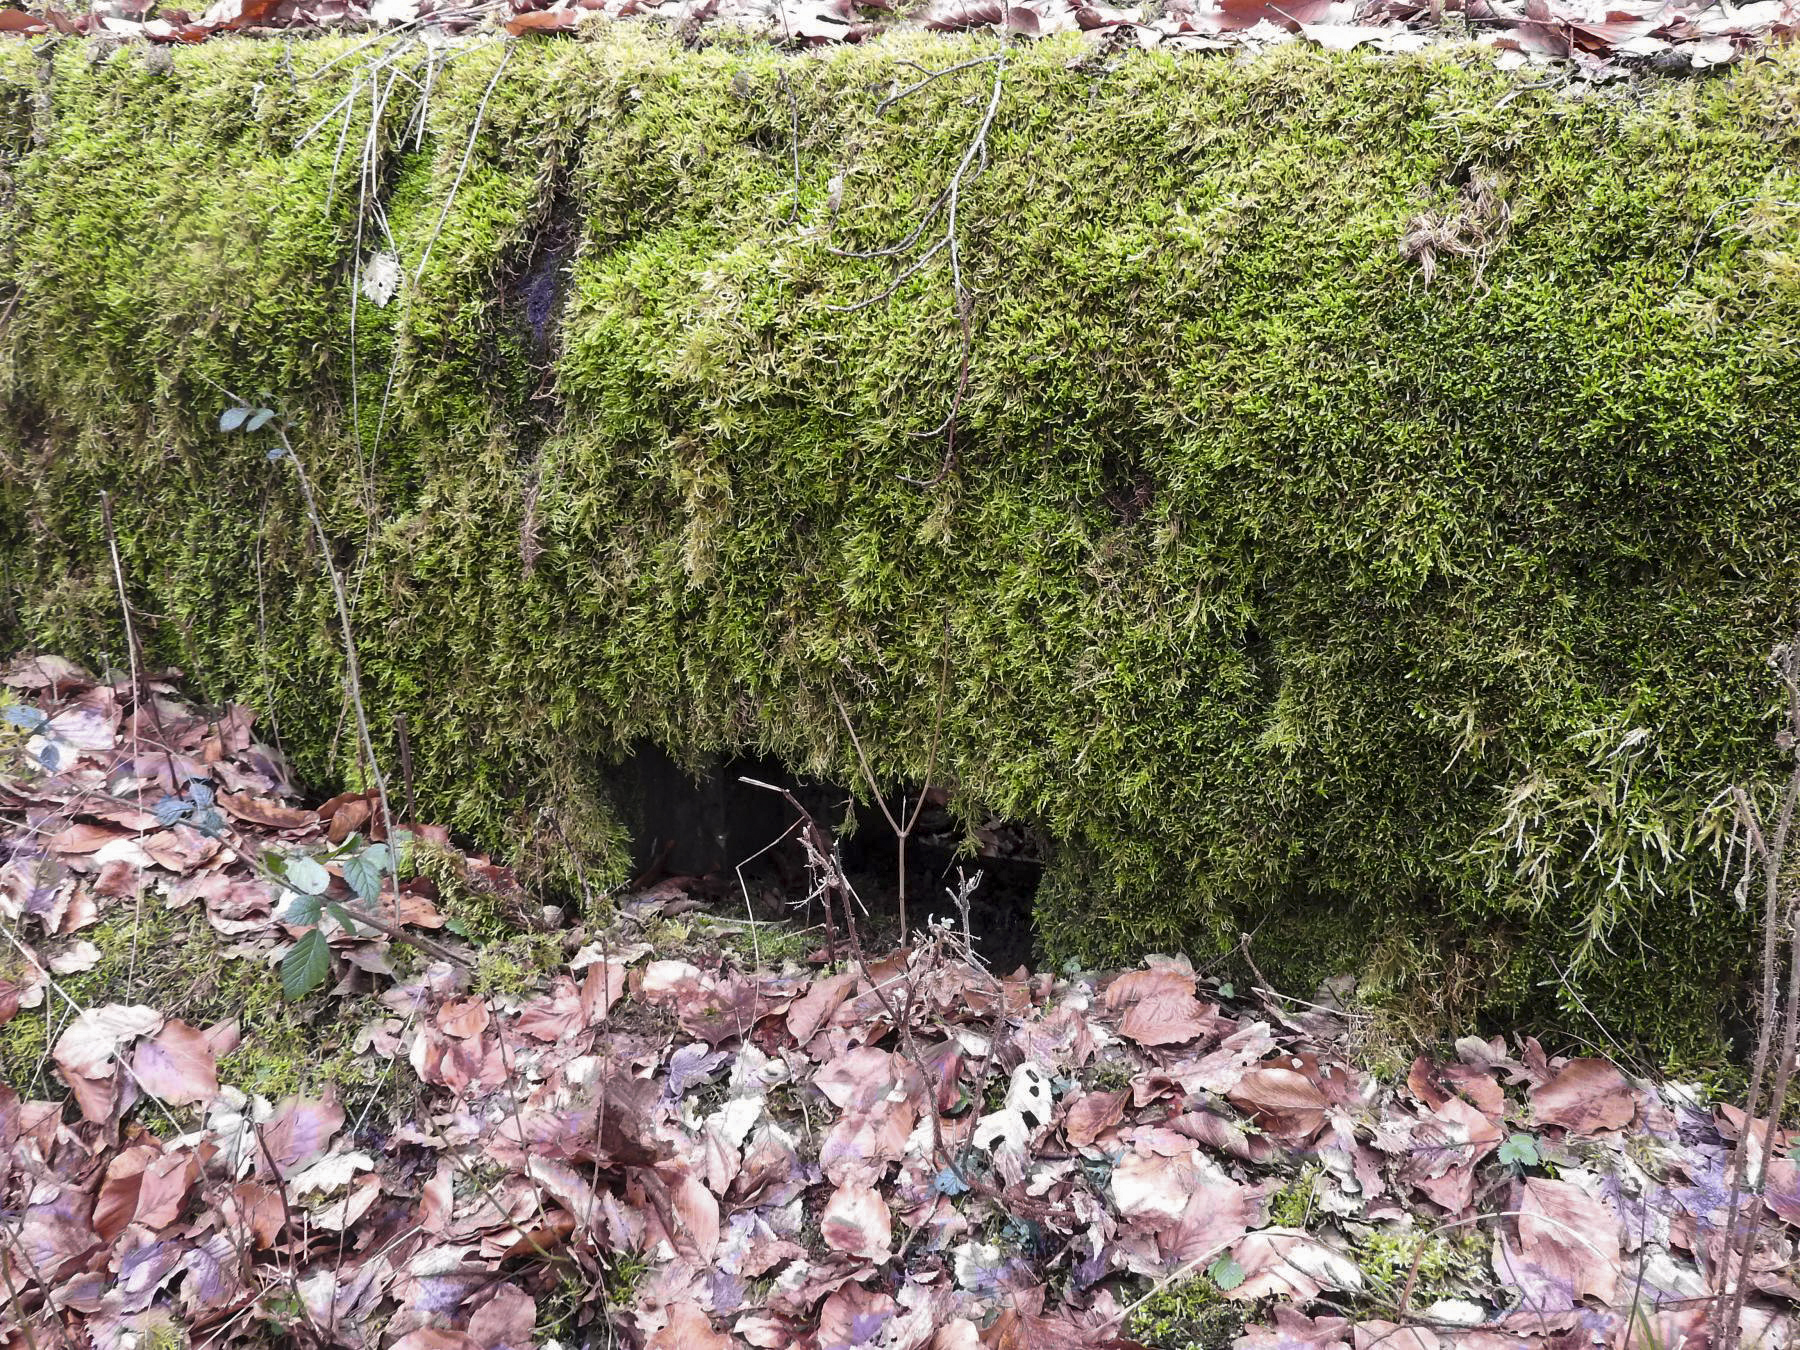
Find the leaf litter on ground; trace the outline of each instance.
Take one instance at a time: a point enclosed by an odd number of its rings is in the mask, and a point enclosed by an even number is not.
[[[1412,52],[1442,40],[1491,45],[1505,67],[1555,66],[1586,80],[1612,78],[1640,69],[1697,73],[1734,63],[1795,35],[1800,19],[1797,0],[1759,0],[1735,5],[1699,0],[1182,0],[1117,6],[1082,0],[939,0],[909,7],[884,0],[414,0],[217,0],[200,12],[147,0],[91,0],[80,6],[0,9],[0,35],[80,34],[164,44],[192,44],[237,33],[377,31],[407,37],[425,30],[435,35],[571,34],[612,23],[654,24],[691,40],[699,34],[746,34],[796,49],[863,42],[892,31],[987,31],[1010,40],[1030,41],[1059,33],[1081,33],[1105,51],[1132,48],[1209,52],[1253,51],[1293,40],[1335,51]],[[363,264],[360,285],[373,304],[385,305],[394,293],[398,270],[391,253],[376,253]]]
[[[1480,1350],[1703,1345],[1729,1231],[1732,1151],[1749,1150],[1746,1344],[1776,1347],[1800,1337],[1800,1171],[1793,1133],[1594,1057],[1551,1057],[1535,1038],[1465,1038],[1391,1082],[1357,1063],[1351,1021],[1319,1006],[1241,997],[1179,956],[1151,956],[1137,971],[993,974],[943,925],[874,957],[856,947],[759,970],[728,951],[656,952],[640,922],[681,895],[679,878],[623,901],[606,930],[569,930],[562,964],[523,995],[482,994],[426,883],[320,860],[381,816],[364,794],[305,808],[245,708],[198,709],[160,675],[144,691],[38,656],[7,668],[9,746],[0,769],[0,924],[17,960],[0,988],[0,1021],[70,1002],[59,964],[89,928],[136,905],[199,906],[222,941],[279,964],[301,943],[264,858],[293,859],[278,874],[323,896],[362,897],[388,930],[317,925],[331,1001],[372,989],[382,1010],[358,1036],[361,1053],[410,1085],[353,1117],[331,1093],[272,1101],[239,1089],[222,1070],[241,1032],[126,1000],[62,1009],[48,1059],[66,1098],[0,1084],[0,1335],[8,1345],[134,1346],[165,1332],[208,1347],[269,1342],[427,1350],[592,1345],[927,1349],[1142,1346],[1144,1298],[1183,1290],[1230,1313],[1238,1350]],[[443,829],[406,824],[486,878],[520,889],[505,868],[455,850]],[[397,977],[391,948],[420,932],[434,945]],[[168,799],[221,804],[214,825],[163,808]]]

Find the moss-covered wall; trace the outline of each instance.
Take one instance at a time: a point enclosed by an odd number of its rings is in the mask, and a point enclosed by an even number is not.
[[[218,432],[226,388],[287,412],[353,583],[371,717],[390,757],[394,714],[409,715],[419,788],[437,814],[491,840],[528,831],[550,801],[567,835],[604,837],[598,767],[636,736],[687,754],[755,746],[849,782],[855,759],[829,699],[836,688],[886,781],[922,775],[945,661],[942,761],[971,800],[1042,824],[1060,844],[1039,917],[1052,956],[1223,948],[1253,929],[1259,966],[1295,988],[1346,964],[1385,986],[1685,1049],[1709,1044],[1750,963],[1749,924],[1720,880],[1720,789],[1772,772],[1770,646],[1800,624],[1800,485],[1793,344],[1800,272],[1800,63],[1781,55],[1716,78],[1559,92],[1459,48],[1389,60],[1287,49],[1262,58],[1092,54],[1071,38],[1012,52],[982,174],[960,199],[962,265],[978,299],[957,471],[928,488],[960,364],[945,254],[877,305],[893,263],[850,256],[900,238],[944,187],[989,101],[992,64],[944,77],[883,112],[880,97],[929,66],[994,49],[932,37],[794,58],[613,35],[594,42],[491,44],[444,59],[332,41],[215,43],[187,52],[0,46],[0,549],[10,641],[123,658],[97,493],[114,491],[123,561],[157,656],[268,708],[313,774],[353,767],[330,604],[288,464],[269,461],[269,437]],[[391,241],[410,280],[387,308],[353,300],[354,261]],[[1403,239],[1436,229],[1435,276]]]

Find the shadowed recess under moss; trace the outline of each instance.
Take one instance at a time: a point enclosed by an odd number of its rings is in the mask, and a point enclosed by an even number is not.
[[[988,103],[991,64],[945,76],[882,113],[881,96],[986,40],[907,39],[807,56],[679,45],[616,30],[597,41],[470,49],[411,83],[338,41],[216,43],[149,62],[141,51],[0,46],[0,541],[7,639],[94,660],[124,653],[96,494],[116,492],[121,551],[154,657],[265,708],[313,778],[355,777],[330,600],[291,474],[262,437],[218,432],[225,388],[281,407],[321,493],[328,531],[351,580],[371,719],[391,761],[396,713],[408,716],[421,804],[494,846],[577,842],[594,886],[624,868],[605,766],[640,737],[684,759],[753,750],[845,783],[859,774],[831,698],[841,696],[883,782],[917,782],[941,722],[940,770],[965,801],[1042,827],[1059,845],[1037,918],[1049,954],[1110,961],[1179,945],[1205,957],[1250,933],[1258,967],[1297,992],[1347,967],[1435,1030],[1455,1019],[1549,1017],[1580,1036],[1711,1054],[1747,984],[1751,924],[1722,880],[1724,786],[1768,780],[1776,693],[1764,656],[1799,623],[1794,363],[1800,63],[1783,54],[1704,80],[1540,89],[1455,46],[1392,60],[1286,48],[1252,61],[1155,53],[1096,60],[1072,37],[1012,52],[983,172],[961,199],[962,259],[977,302],[958,471],[926,489],[960,362],[942,255],[875,306],[894,264],[851,256],[900,239],[942,189]],[[354,298],[358,258],[392,247],[405,279],[389,305]]]

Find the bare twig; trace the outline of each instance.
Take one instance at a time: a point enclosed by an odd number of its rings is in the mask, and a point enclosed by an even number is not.
[[[468,140],[456,175],[423,252],[414,277],[415,283],[421,280],[427,264],[456,198],[472,157],[473,151],[483,125],[487,105],[510,60],[514,49],[508,44],[479,102]]]
[[[1767,831],[1750,795],[1740,787],[1730,794],[1745,847],[1742,886],[1746,890],[1759,869],[1763,896],[1762,982],[1757,1041],[1745,1101],[1745,1127],[1732,1154],[1727,1211],[1726,1246],[1720,1269],[1711,1329],[1714,1345],[1734,1344],[1739,1336],[1748,1267],[1761,1226],[1759,1205],[1746,1223],[1743,1202],[1750,1150],[1755,1139],[1770,1054],[1778,1025],[1781,1033],[1781,1054],[1769,1107],[1769,1128],[1762,1141],[1765,1153],[1782,1115],[1791,1078],[1796,1039],[1800,1032],[1800,943],[1795,940],[1794,927],[1800,896],[1782,897],[1785,854],[1800,801],[1800,644],[1790,643],[1777,648],[1769,660],[1787,692],[1787,722],[1778,742],[1794,762],[1780,801],[1772,835]],[[1779,946],[1786,938],[1790,959],[1785,1003],[1777,1004]]]
[[[914,434],[923,438],[945,437],[944,455],[936,473],[928,479],[902,478],[911,485],[930,488],[938,485],[953,472],[958,461],[957,436],[960,415],[969,385],[973,342],[974,295],[963,275],[960,238],[962,196],[965,186],[987,166],[989,137],[1002,100],[1008,53],[1004,51],[960,62],[926,74],[924,78],[882,100],[876,107],[877,115],[940,78],[979,65],[992,64],[993,79],[986,107],[946,186],[913,229],[895,244],[865,253],[847,253],[843,256],[870,258],[909,254],[941,214],[944,221],[943,233],[921,255],[902,268],[882,292],[865,300],[830,308],[849,313],[884,302],[940,253],[947,254],[951,275],[951,302],[958,326],[960,350],[956,382],[947,414],[935,428]]]
[[[843,701],[833,687],[831,694],[854,748],[867,788],[895,836],[897,843],[897,901],[900,943],[905,943],[908,936],[908,913],[907,852],[909,839],[920,817],[931,786],[941,733],[944,695],[947,687],[948,659],[941,666],[933,729],[924,780],[911,813],[903,824],[888,807],[870,763]],[[901,813],[905,814],[905,802],[902,794]]]
[[[284,1229],[297,1232],[287,1195],[287,1181],[269,1149],[259,1123],[252,1118],[247,1118],[264,1160],[269,1167],[282,1208]],[[323,1347],[327,1342],[326,1334],[322,1333],[314,1320],[309,1306],[301,1295],[292,1265],[283,1268],[292,1297],[301,1310],[314,1343]]]
[[[126,633],[134,709],[134,750],[138,733],[138,716],[147,708],[164,755],[170,778],[170,791],[178,794],[182,789],[182,785],[154,697],[144,678],[142,649],[132,619],[132,609],[127,592],[113,520],[110,495],[102,491],[101,500],[103,523]]]
[[[399,753],[406,799],[407,820],[417,822],[418,816],[414,786],[413,768],[407,714],[401,712],[396,714],[395,721]]]
[[[347,685],[355,715],[362,748],[366,751],[369,772],[375,783],[383,828],[391,845],[394,835],[394,825],[387,783],[379,764],[363,699],[358,655],[348,601],[342,579],[332,558],[330,543],[309,476],[294,448],[283,423],[278,420],[274,424],[285,452],[285,458],[292,464],[301,487],[305,506],[321,547],[321,563],[329,580],[341,627],[345,653]],[[399,891],[396,847],[388,848],[388,871],[396,896]],[[358,913],[357,917],[367,920],[368,916]]]
[[[878,115],[886,112],[889,107],[943,77],[953,73],[980,65],[989,64],[1004,59],[1004,53],[993,53],[960,62],[927,73],[924,78],[890,95],[879,102],[874,111]]]
[[[788,73],[784,70],[780,73],[778,88],[788,99],[791,121],[790,143],[793,183],[793,199],[788,217],[788,224],[798,220],[802,191],[802,183],[800,153],[800,117],[797,99],[790,82]],[[781,7],[783,19],[785,25],[785,7]]]
[[[134,713],[132,723],[134,773],[142,753],[140,715],[145,706],[145,692],[138,644],[116,536],[109,494],[103,491],[101,495],[103,521],[126,634]],[[134,990],[141,929],[143,889],[141,881],[136,890],[131,945],[126,984],[128,1002]],[[174,762],[170,757],[171,791],[179,791],[181,784],[174,782]],[[170,754],[165,739],[159,732],[159,738],[164,740],[165,755]]]

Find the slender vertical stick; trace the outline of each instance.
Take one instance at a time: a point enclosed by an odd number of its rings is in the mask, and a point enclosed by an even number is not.
[[[342,632],[346,664],[347,683],[360,739],[359,752],[366,749],[369,773],[375,781],[383,828],[389,841],[388,868],[394,891],[398,896],[397,850],[391,846],[394,828],[388,788],[376,754],[362,696],[359,662],[347,597],[342,581],[331,555],[331,548],[309,476],[294,449],[284,424],[277,421],[275,425],[288,461],[292,463],[302,491],[305,505],[322,551],[321,561],[330,584]]]
[[[934,711],[934,723],[924,782],[909,816],[906,811],[904,793],[900,800],[900,812],[908,817],[904,826],[887,806],[866,754],[843,701],[834,688],[830,692],[854,748],[867,786],[897,840],[897,900],[900,942],[905,944],[908,934],[908,914],[907,851],[909,839],[921,815],[935,769],[941,733],[948,674],[948,657],[941,663],[939,686]]]

